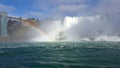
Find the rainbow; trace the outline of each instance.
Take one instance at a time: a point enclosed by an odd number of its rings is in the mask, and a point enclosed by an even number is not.
[[[22,23],[23,21],[26,25],[31,27],[38,32],[44,37],[46,37],[44,38],[51,42],[54,41],[51,37],[47,35],[47,33],[43,31],[43,30],[39,28],[34,24],[32,24],[36,21],[34,21],[22,20]]]

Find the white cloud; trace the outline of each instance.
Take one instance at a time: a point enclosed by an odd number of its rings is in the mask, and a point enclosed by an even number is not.
[[[71,4],[80,3],[78,4],[83,3],[87,3],[93,0],[51,0],[51,1],[54,5],[55,3],[58,4]]]
[[[77,15],[77,16],[81,13],[85,11],[89,8],[89,6],[85,4],[75,5],[77,4],[69,4],[65,5],[61,5],[57,6],[51,10],[51,13],[50,11],[48,15],[50,16],[48,17],[59,17],[57,18],[61,17],[59,18],[66,16],[72,16]]]
[[[120,7],[119,9],[120,4],[120,0],[48,0],[40,1],[42,0],[37,0],[34,6],[36,9],[41,11],[42,10],[44,12],[46,12],[46,14],[44,14],[45,16],[52,17],[58,17],[63,16],[61,17],[68,16],[78,16],[82,14],[83,15],[93,15],[100,14],[115,13],[120,13]],[[95,1],[97,2],[94,2]]]
[[[75,5],[61,5],[57,8],[61,11],[64,12],[78,12],[83,11],[88,8],[88,6],[83,4],[84,5],[77,5],[73,4]]]
[[[44,15],[50,17],[58,17],[62,16],[63,17],[67,15],[67,16],[72,15],[78,15],[83,12],[87,10],[85,9],[88,9],[90,6],[86,3],[92,2],[92,0],[48,0],[40,1],[42,0],[37,0],[34,5],[34,9],[35,7],[36,9],[41,11],[42,9],[42,11],[48,13]]]
[[[15,8],[14,7],[2,4],[0,4],[0,11],[10,12],[11,11],[15,10]]]
[[[99,4],[98,2],[97,6],[93,7],[95,8],[92,8],[90,12],[87,13],[91,14],[102,14],[115,13],[120,13],[120,6],[119,8],[120,4],[120,0],[99,0]]]
[[[48,10],[49,9],[50,11],[50,8],[55,8],[63,5],[64,6],[71,6],[69,5],[73,6],[78,5],[79,8],[79,5],[83,4],[82,5],[93,1],[91,0],[46,0],[42,1],[40,0],[36,0],[34,6],[34,8],[44,10]]]

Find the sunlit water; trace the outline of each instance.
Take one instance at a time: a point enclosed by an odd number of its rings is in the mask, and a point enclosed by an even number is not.
[[[52,42],[43,42],[41,43],[1,43],[0,46],[0,68],[120,68],[120,42]]]

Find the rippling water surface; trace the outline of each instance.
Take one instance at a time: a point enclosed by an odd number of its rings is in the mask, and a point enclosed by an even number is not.
[[[41,42],[43,43],[0,43],[0,68],[120,68],[120,42],[55,42],[51,43],[45,42]]]

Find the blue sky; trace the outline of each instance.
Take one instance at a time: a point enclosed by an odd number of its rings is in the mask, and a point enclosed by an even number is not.
[[[9,15],[13,16],[30,17],[35,17],[41,19],[53,17],[56,18],[61,18],[67,16],[73,16],[90,15],[100,14],[113,13],[119,13],[120,10],[119,5],[120,7],[119,3],[120,5],[120,0],[0,0],[0,11],[4,11],[8,12]]]

